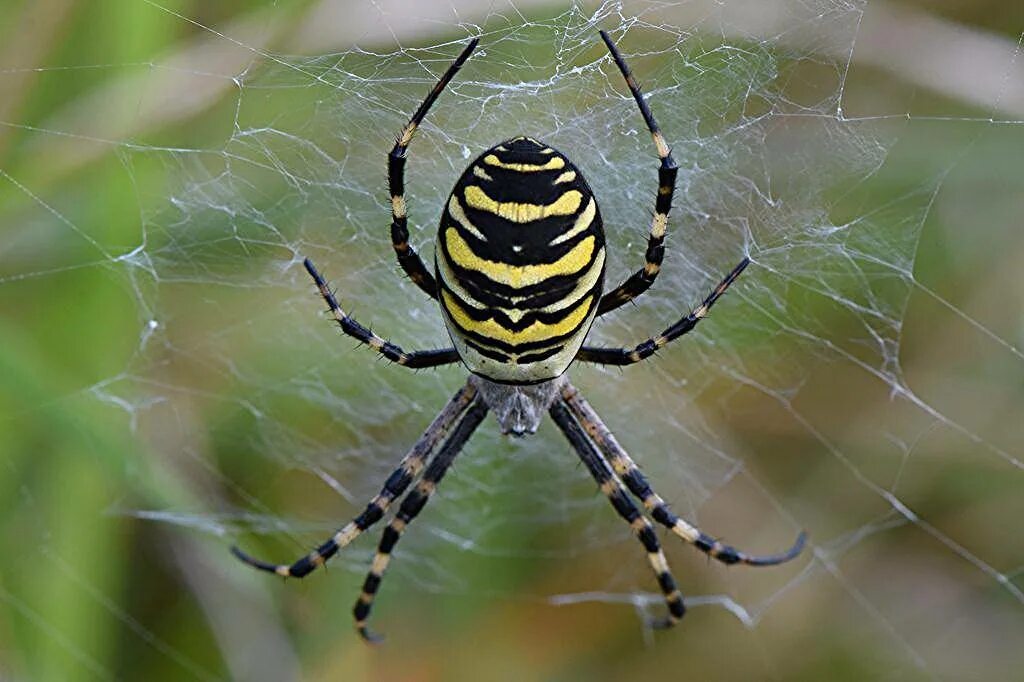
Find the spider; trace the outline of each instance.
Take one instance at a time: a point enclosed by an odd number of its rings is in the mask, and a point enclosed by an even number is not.
[[[432,89],[400,133],[388,157],[388,177],[392,211],[391,240],[399,265],[422,291],[438,302],[454,347],[407,352],[364,327],[342,309],[330,287],[308,258],[303,262],[341,330],[402,367],[423,368],[462,362],[472,374],[421,436],[364,511],[309,554],[286,566],[256,560],[234,546],[231,551],[247,565],[282,576],[301,578],[311,573],[378,521],[419,477],[385,530],[353,611],[357,632],[367,641],[378,640],[366,624],[396,542],[421,510],[487,412],[493,410],[503,434],[517,436],[535,433],[546,410],[617,512],[641,542],[667,605],[667,614],[651,626],[670,627],[684,617],[684,602],[648,517],[698,549],[725,564],[777,565],[797,557],[807,538],[802,531],[789,551],[757,557],[723,544],[672,512],[565,374],[574,360],[620,366],[638,363],[694,328],[751,262],[745,257],[696,308],[659,334],[629,349],[583,346],[593,320],[642,295],[657,278],[663,259],[665,234],[678,170],[670,150],[627,64],[608,34],[599,32],[626,83],[652,137],[660,161],[658,187],[643,267],[610,292],[604,293],[605,247],[602,219],[594,196],[581,173],[564,154],[531,137],[517,136],[487,150],[462,173],[448,199],[439,227],[433,274],[409,243],[403,178],[408,146],[433,103],[474,51],[479,39],[472,39]],[[629,496],[639,499],[646,516]]]

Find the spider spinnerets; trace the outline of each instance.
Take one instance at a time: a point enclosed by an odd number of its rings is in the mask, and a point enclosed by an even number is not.
[[[460,451],[489,411],[494,413],[503,433],[518,436],[534,432],[547,411],[617,512],[626,521],[643,546],[669,612],[651,625],[668,628],[684,616],[685,606],[650,520],[723,563],[768,566],[790,561],[801,552],[807,537],[802,531],[789,551],[754,557],[720,542],[673,513],[564,373],[574,360],[619,366],[637,363],[694,328],[748,265],[745,257],[697,307],[661,332],[629,349],[584,346],[592,321],[644,293],[656,279],[663,261],[665,236],[678,168],[651,112],[623,57],[605,31],[599,32],[624,79],[651,134],[659,159],[659,183],[643,267],[610,292],[604,293],[605,239],[598,203],[581,173],[566,156],[532,137],[516,136],[482,153],[459,178],[445,206],[439,227],[433,275],[409,243],[403,171],[410,142],[433,103],[471,54],[479,40],[472,40],[435,85],[401,132],[387,159],[392,212],[391,239],[399,264],[421,290],[438,301],[454,347],[407,352],[370,331],[344,312],[327,283],[308,259],[304,263],[341,330],[401,366],[422,368],[462,362],[472,373],[465,386],[457,392],[400,463],[365,510],[312,552],[288,566],[256,560],[234,546],[235,555],[250,566],[286,577],[305,577],[383,517],[399,497],[400,507],[386,527],[353,612],[360,636],[375,640],[366,623],[394,547],[410,522],[418,515]]]

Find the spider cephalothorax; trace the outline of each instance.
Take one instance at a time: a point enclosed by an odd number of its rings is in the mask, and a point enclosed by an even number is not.
[[[669,149],[629,69],[607,33],[600,35],[622,74],[652,136],[660,162],[658,188],[643,267],[615,289],[604,294],[605,240],[598,204],[580,172],[563,154],[531,137],[514,137],[482,153],[459,178],[446,204],[439,228],[433,275],[409,243],[403,173],[409,143],[433,103],[479,42],[472,40],[429,93],[401,133],[388,158],[392,244],[401,267],[422,290],[440,304],[454,348],[406,352],[367,329],[344,312],[329,287],[308,258],[304,264],[342,330],[401,366],[420,368],[461,362],[473,373],[405,457],[364,511],[314,550],[289,566],[258,561],[233,547],[235,554],[251,566],[287,577],[304,577],[382,518],[396,499],[406,495],[385,530],[353,613],[361,636],[372,639],[366,622],[397,539],[423,507],[468,439],[489,411],[494,411],[503,433],[518,436],[534,432],[546,410],[619,514],[628,523],[644,548],[669,611],[655,626],[671,626],[684,615],[684,604],[649,518],[724,564],[775,565],[798,556],[806,538],[802,532],[788,552],[754,557],[717,541],[672,512],[564,373],[574,360],[623,366],[641,361],[694,328],[750,262],[745,257],[696,308],[657,335],[631,348],[607,348],[582,345],[594,319],[639,296],[651,286],[660,270],[677,169]],[[629,496],[640,502],[646,516]]]

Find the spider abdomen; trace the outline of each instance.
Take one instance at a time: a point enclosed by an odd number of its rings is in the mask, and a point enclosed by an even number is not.
[[[596,200],[579,170],[561,153],[531,138],[517,137],[487,150],[468,167],[454,187],[442,216],[436,250],[436,266],[440,301],[448,331],[464,363],[472,372],[500,383],[536,383],[562,375],[577,353],[594,318],[603,288],[605,249],[603,228]]]

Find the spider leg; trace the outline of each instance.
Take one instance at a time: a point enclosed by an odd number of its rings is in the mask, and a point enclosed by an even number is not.
[[[629,496],[607,462],[602,456],[579,423],[573,416],[564,400],[557,400],[548,411],[569,442],[620,516],[627,521],[646,551],[648,559],[663,593],[669,612],[666,618],[656,621],[652,625],[657,628],[665,628],[673,626],[684,616],[685,610],[682,594],[678,589],[651,523],[641,513]]]
[[[627,84],[638,106],[653,139],[660,161],[658,174],[659,182],[655,205],[655,211],[650,228],[644,267],[636,272],[614,290],[603,295],[599,303],[597,316],[603,315],[638,297],[652,285],[660,270],[664,254],[664,240],[674,192],[678,167],[643,95],[625,60],[606,32],[601,30],[600,34]]]
[[[749,258],[744,258],[718,285],[712,293],[698,307],[656,336],[645,341],[631,349],[594,347],[583,346],[576,357],[580,361],[611,365],[628,365],[637,363],[652,355],[670,342],[687,333],[696,327],[697,323],[707,315],[711,308],[750,263]]]
[[[477,388],[468,382],[447,404],[385,482],[382,489],[368,504],[365,510],[312,552],[289,565],[278,565],[265,562],[251,557],[235,546],[230,550],[237,558],[258,569],[286,577],[302,578],[323,564],[381,518],[394,500],[401,496],[415,477],[423,468],[429,456],[451,430],[453,425],[466,411],[477,396]]]
[[[428,94],[399,135],[388,157],[388,179],[392,210],[391,239],[398,262],[405,272],[419,288],[432,298],[437,299],[437,285],[434,277],[425,266],[421,258],[409,243],[409,235],[407,221],[407,209],[404,194],[404,171],[406,160],[407,149],[416,130],[439,95],[467,60],[479,41],[473,38]]]
[[[674,514],[661,497],[652,490],[648,482],[626,451],[622,448],[596,412],[572,385],[567,382],[561,390],[562,398],[575,418],[602,452],[616,473],[635,496],[640,499],[652,518],[686,541],[718,561],[729,565],[739,563],[754,566],[772,566],[792,560],[802,552],[806,539],[806,533],[801,531],[791,549],[780,553],[762,556],[750,555],[720,542]]]
[[[458,362],[460,358],[455,348],[440,349],[406,352],[400,347],[380,337],[359,323],[343,311],[326,282],[308,258],[304,260],[304,266],[315,282],[322,296],[343,332],[369,346],[382,356],[400,365],[415,369],[433,367]]]
[[[375,642],[382,638],[369,630],[367,623],[375,597],[391,558],[391,552],[409,523],[419,514],[465,444],[489,411],[483,400],[477,398],[469,406],[461,420],[425,470],[419,483],[403,500],[395,516],[384,530],[369,572],[365,579],[361,593],[353,609],[356,628],[361,637],[366,641]]]

